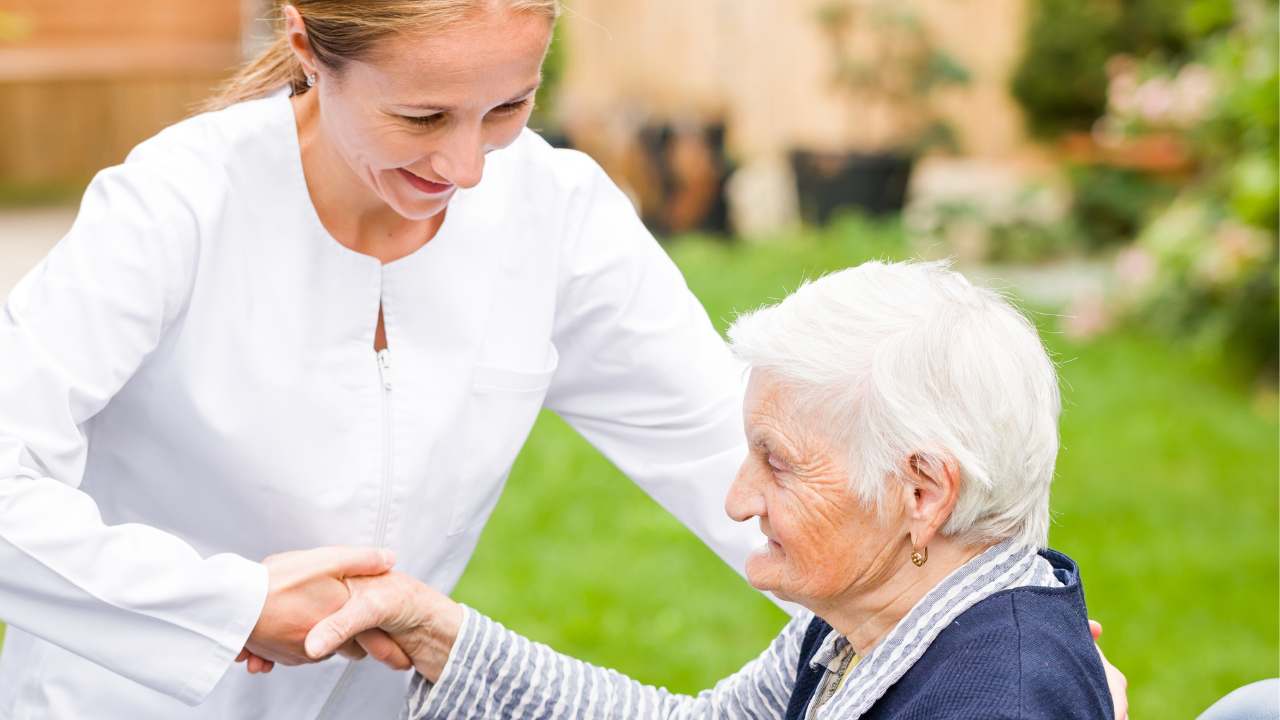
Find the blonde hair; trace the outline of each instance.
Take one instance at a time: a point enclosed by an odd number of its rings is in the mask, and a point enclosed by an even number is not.
[[[199,110],[205,111],[221,109],[238,102],[261,97],[288,84],[296,95],[308,89],[304,70],[291,48],[285,33],[284,5],[293,5],[301,14],[310,45],[318,61],[332,72],[340,73],[347,62],[366,57],[378,40],[394,34],[446,29],[488,10],[505,8],[515,12],[539,14],[554,22],[560,11],[558,0],[293,0],[277,4],[272,19],[276,27],[276,37],[264,51],[241,67],[237,73],[224,83]]]

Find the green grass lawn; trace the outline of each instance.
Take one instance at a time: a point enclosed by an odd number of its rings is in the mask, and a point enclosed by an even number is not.
[[[1064,388],[1063,446],[1053,500],[1056,517],[1051,543],[1081,562],[1092,616],[1105,623],[1104,650],[1129,677],[1133,718],[1190,718],[1228,690],[1255,679],[1278,675],[1278,558],[1277,423],[1275,405],[1260,407],[1248,389],[1164,342],[1133,334],[1117,334],[1077,347],[1055,334],[1047,316],[1040,316],[1048,342],[1060,362]],[[456,594],[462,600],[555,648],[679,691],[697,691],[732,671],[762,650],[785,618],[557,418],[544,413],[512,474],[508,489]],[[694,289],[722,330],[736,312],[785,295],[802,279],[873,257],[899,255],[897,232],[850,221],[824,233],[775,244],[735,247],[692,238],[670,248]]]

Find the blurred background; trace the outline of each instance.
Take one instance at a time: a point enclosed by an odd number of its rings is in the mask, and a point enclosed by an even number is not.
[[[963,273],[1009,292],[1036,320],[1061,369],[1065,404],[1051,543],[1082,563],[1091,615],[1106,626],[1101,646],[1128,676],[1133,718],[1190,718],[1234,687],[1280,673],[1280,468],[1277,407],[1278,14],[1274,0],[573,0],[559,26],[533,126],[553,143],[590,152],[628,193],[722,330],[738,311],[783,296],[803,279],[873,258],[954,257]],[[682,692],[704,688],[760,652],[784,618],[562,423],[549,414],[538,422],[457,596],[513,627],[558,648]],[[87,179],[164,126],[180,119],[271,35],[273,4],[265,0],[0,0],[0,292],[5,293],[68,229]]]

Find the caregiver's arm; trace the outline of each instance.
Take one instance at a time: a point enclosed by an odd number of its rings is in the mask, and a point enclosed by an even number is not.
[[[0,569],[0,617],[8,623],[154,689],[193,705],[203,700],[249,641],[265,652],[303,657],[301,643],[305,630],[270,621],[324,596],[329,602],[309,610],[317,619],[345,601],[345,587],[333,577],[334,559],[318,553],[273,579],[266,566],[228,553],[204,557],[176,536],[142,524],[105,525],[93,498],[80,490],[88,452],[87,423],[101,411],[154,349],[187,302],[200,250],[196,214],[177,185],[199,184],[198,174],[179,174],[154,159],[137,159],[102,172],[90,184],[71,232],[14,288],[0,316]]]
[[[343,641],[368,628],[381,627],[409,654],[418,673],[410,690],[408,713],[410,720],[481,720],[489,718],[524,718],[565,719],[613,717],[635,719],[783,717],[789,700],[803,636],[811,614],[794,619],[764,652],[736,673],[696,696],[680,695],[639,682],[617,672],[573,659],[513,632],[481,614],[404,575],[393,573],[376,578],[350,579],[352,598],[338,613],[318,623],[306,641],[311,657],[322,657]]]
[[[730,353],[677,268],[640,221],[627,198],[587,156],[565,154],[582,166],[575,169],[582,178],[563,211],[558,300],[553,339],[561,360],[547,395],[546,406],[561,415],[630,477],[741,574],[749,551],[764,541],[754,526],[731,522],[722,506],[729,486],[746,452],[741,415],[744,369]]]

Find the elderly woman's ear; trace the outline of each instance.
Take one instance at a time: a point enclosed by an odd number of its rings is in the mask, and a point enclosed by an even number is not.
[[[958,463],[953,456],[919,452],[911,455],[907,460],[905,474],[906,516],[913,549],[924,552],[951,516],[959,496],[961,480]]]

